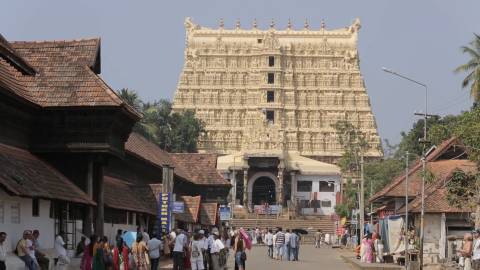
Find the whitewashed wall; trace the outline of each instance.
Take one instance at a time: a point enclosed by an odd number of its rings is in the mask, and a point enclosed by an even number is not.
[[[336,192],[340,192],[340,176],[322,175],[297,175],[296,180],[299,181],[312,181],[312,192],[319,192],[319,188],[320,186],[319,182],[323,181],[328,182],[334,182],[335,187],[333,192],[323,192],[319,193],[319,197],[317,197],[320,201],[325,200],[331,200],[331,207],[322,207],[317,209],[317,215],[330,215],[335,213],[334,209],[336,204]],[[300,192],[296,191],[296,197],[300,200],[310,200],[311,196],[311,192]],[[302,210],[303,214],[310,215],[315,214],[313,208],[303,208]]]
[[[50,205],[50,201],[46,200],[39,200],[39,217],[32,217],[32,200],[33,199],[7,195],[3,190],[0,190],[0,231],[5,231],[7,234],[7,247],[9,251],[14,249],[15,245],[22,236],[24,230],[28,229],[32,230],[36,229],[40,231],[40,245],[45,249],[53,248],[54,238],[54,220],[49,217]],[[12,215],[16,216],[12,211],[12,206],[14,206],[20,204],[20,223],[12,223]]]

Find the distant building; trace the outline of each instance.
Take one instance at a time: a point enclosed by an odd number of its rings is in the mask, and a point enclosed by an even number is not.
[[[273,21],[268,30],[258,29],[256,23],[249,29],[241,29],[239,21],[234,29],[225,29],[222,22],[218,30],[194,24],[188,17],[185,21],[186,35],[185,62],[179,81],[173,104],[174,111],[193,110],[197,118],[204,122],[206,131],[199,141],[199,151],[227,155],[219,157],[219,169],[233,185],[231,200],[252,207],[266,203],[286,206],[288,201],[302,205],[303,213],[332,214],[340,187],[340,170],[334,164],[342,156],[343,150],[333,125],[340,121],[346,121],[365,133],[369,147],[365,154],[366,158],[380,158],[382,154],[375,121],[359,66],[357,41],[360,24],[358,18],[351,26],[327,31],[323,22],[320,29],[311,29],[306,21],[302,30],[293,30],[290,21],[286,30],[276,30]]]

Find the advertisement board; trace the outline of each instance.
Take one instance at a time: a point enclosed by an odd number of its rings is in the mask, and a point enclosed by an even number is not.
[[[170,206],[171,202],[171,194],[169,193],[160,193],[159,198],[159,202],[157,221],[158,229],[159,227],[162,232],[169,232],[171,228],[170,229],[171,215],[171,210]]]
[[[221,206],[219,209],[220,216],[220,220],[223,221],[230,220],[231,216],[231,212],[230,207],[226,206]]]

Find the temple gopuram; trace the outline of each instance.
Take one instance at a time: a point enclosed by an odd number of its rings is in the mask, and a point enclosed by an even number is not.
[[[206,131],[199,143],[200,152],[220,154],[217,168],[233,186],[230,199],[232,203],[247,206],[251,210],[260,205],[298,206],[300,212],[307,214],[331,214],[340,196],[341,180],[340,170],[335,164],[342,155],[343,150],[333,125],[340,121],[347,121],[365,134],[369,147],[365,154],[366,158],[379,158],[383,156],[375,120],[360,70],[357,44],[360,22],[357,18],[349,27],[327,30],[323,21],[319,29],[311,29],[306,20],[303,29],[295,30],[289,20],[286,30],[277,30],[273,21],[268,29],[260,29],[255,20],[251,29],[243,29],[238,21],[233,29],[226,29],[222,19],[218,29],[200,26],[187,17],[185,21],[186,37],[184,64],[174,99],[173,111],[193,110],[198,118],[204,122]]]

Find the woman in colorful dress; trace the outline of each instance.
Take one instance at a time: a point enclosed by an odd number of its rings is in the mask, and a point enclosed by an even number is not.
[[[367,234],[362,241],[362,258],[361,260],[362,262],[371,263],[373,262],[373,245],[372,236],[371,234]]]
[[[92,235],[90,238],[89,244],[87,246],[86,241],[84,245],[84,250],[80,266],[81,270],[92,270],[92,264],[93,252],[93,248],[97,241],[97,239],[96,235]]]
[[[92,269],[95,270],[105,270],[104,258],[104,244],[102,239],[100,239],[100,241],[94,243],[93,248],[93,258]]]
[[[132,248],[132,253],[135,264],[137,270],[149,270],[149,266],[148,249],[144,241],[143,240],[143,235],[141,234],[137,234],[137,237],[135,242],[133,243]]]
[[[117,241],[117,245],[113,250],[113,269],[116,270],[129,270],[129,252],[128,247],[127,247],[125,242],[121,238]]]

